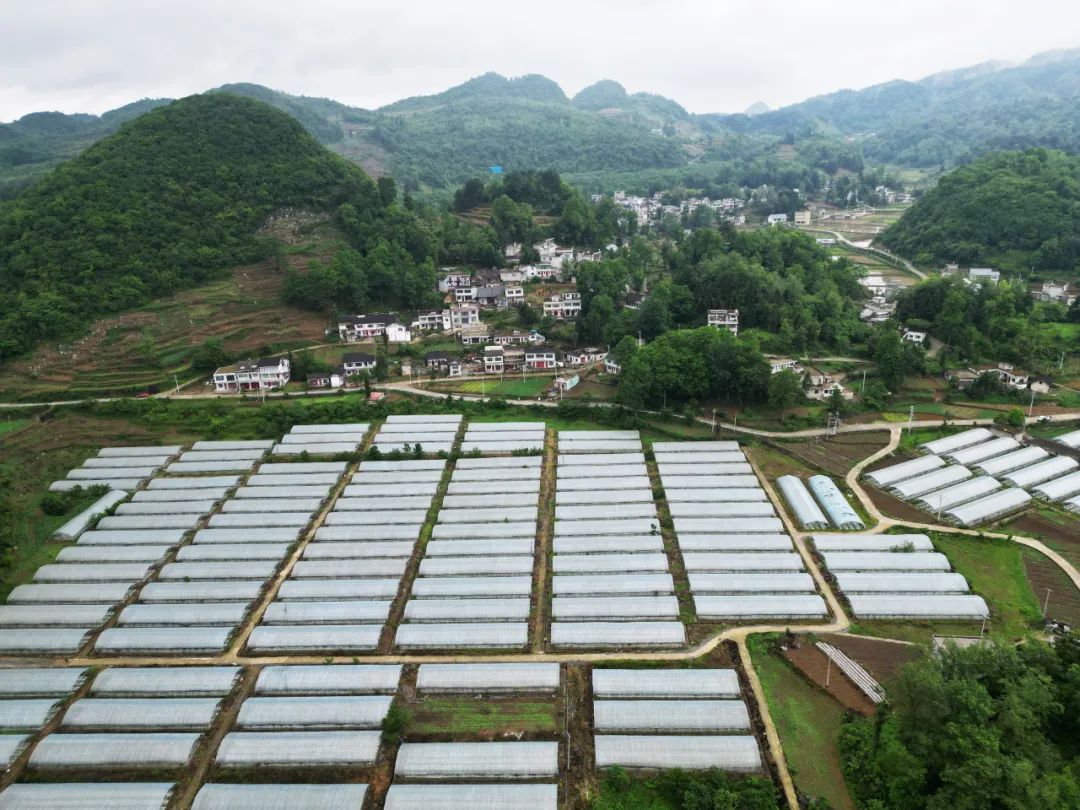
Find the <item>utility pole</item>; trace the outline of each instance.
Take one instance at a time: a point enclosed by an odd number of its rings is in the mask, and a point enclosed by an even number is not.
[[[825,685],[827,689],[829,685],[831,677],[831,666],[832,660],[831,656],[827,656],[827,666],[826,681]]]
[[[860,393],[865,393],[865,385],[867,370],[864,368],[862,375],[862,381],[861,386]]]
[[[1044,620],[1047,616],[1048,604],[1051,592],[1052,592],[1050,588],[1047,588],[1046,595],[1044,601],[1043,610],[1043,614]]]
[[[180,392],[180,388],[177,377],[175,371],[173,375],[174,379],[175,390],[178,395]]]
[[[909,416],[907,428],[909,435],[912,428],[913,417],[914,413],[914,404],[909,407]]]
[[[1028,413],[1027,415],[1030,420],[1032,414],[1035,396],[1036,391],[1032,390]]]
[[[712,428],[712,435],[715,437],[717,433],[718,429],[717,412],[717,408],[714,407],[712,410],[713,421]]]

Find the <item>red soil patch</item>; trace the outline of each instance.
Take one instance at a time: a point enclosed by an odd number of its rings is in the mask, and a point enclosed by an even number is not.
[[[922,653],[919,647],[889,641],[843,635],[826,635],[821,639],[839,649],[859,664],[880,683],[894,679],[902,666],[920,657]]]
[[[809,641],[805,641],[799,648],[791,648],[783,652],[784,657],[810,681],[833,697],[846,708],[864,715],[871,715],[875,710],[875,704],[866,697],[861,690],[843,674],[839,667],[834,664],[830,667],[828,657]]]

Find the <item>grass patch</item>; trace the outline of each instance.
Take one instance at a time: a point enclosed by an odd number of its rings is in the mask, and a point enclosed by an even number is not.
[[[553,378],[545,377],[534,378],[494,380],[469,380],[449,385],[438,385],[437,390],[450,392],[514,398],[534,398],[540,395],[552,385]]]
[[[935,534],[933,540],[936,548],[948,557],[955,570],[965,576],[974,591],[985,598],[991,610],[990,633],[1012,639],[1020,639],[1042,624],[1041,610],[1028,582],[1023,564],[1022,547],[1009,541],[962,536]]]
[[[410,718],[405,727],[405,735],[460,734],[484,736],[500,736],[506,733],[554,733],[557,729],[557,716],[554,704],[550,701],[516,698],[502,700],[487,698],[448,697],[444,698],[428,698],[413,707]]]
[[[763,687],[771,716],[776,725],[792,776],[799,790],[811,797],[822,797],[836,810],[849,810],[854,807],[842,775],[837,747],[838,733],[845,716],[844,708],[832,698],[810,685],[783,660],[768,649],[768,638],[757,636],[748,640],[755,668]]]
[[[30,420],[26,419],[14,419],[8,418],[0,423],[0,435],[18,430],[28,424]]]

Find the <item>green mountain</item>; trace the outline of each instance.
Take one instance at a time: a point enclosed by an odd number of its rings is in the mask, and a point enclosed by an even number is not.
[[[220,93],[183,99],[153,110],[126,124],[56,170],[14,200],[0,205],[0,356],[11,356],[44,339],[73,334],[94,316],[123,310],[214,277],[229,266],[267,256],[269,246],[254,235],[270,213],[285,206],[330,211],[349,201],[359,221],[370,221],[382,207],[375,183],[358,168],[326,150],[290,116],[252,99]]]
[[[1009,272],[1035,270],[1064,272],[1074,277],[1080,270],[1080,157],[1036,148],[1025,152],[1006,152],[987,155],[946,175],[896,222],[879,236],[879,241],[900,254],[927,263],[931,261],[994,266]]]
[[[55,112],[31,113],[9,124],[0,124],[0,199],[9,198],[36,182],[61,161],[74,156],[96,141],[113,132],[123,123],[168,102],[160,99],[144,99],[98,116],[82,114],[71,115]]]
[[[657,125],[645,119],[618,120],[571,102],[554,82],[538,75],[509,79],[490,73],[436,95],[405,99],[377,110],[373,126],[361,137],[384,156],[388,169],[407,187],[451,187],[496,165],[508,169],[551,168],[561,172],[619,169],[632,170],[680,166],[687,162],[679,142],[656,135],[650,130]]]
[[[759,115],[705,116],[721,128],[748,133],[803,136],[812,132],[856,138],[868,160],[915,166],[932,166],[963,163],[989,151],[1040,146],[1080,152],[1080,50],[1042,53],[1016,67],[994,62],[933,75],[917,82],[894,81],[860,90],[843,90]]]

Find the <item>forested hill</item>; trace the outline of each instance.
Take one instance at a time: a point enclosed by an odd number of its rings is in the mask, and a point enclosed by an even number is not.
[[[561,172],[612,170],[629,171],[685,165],[688,159],[679,141],[651,132],[674,120],[669,116],[646,117],[631,111],[625,115],[612,116],[573,104],[556,84],[543,76],[526,76],[510,80],[496,74],[487,74],[436,95],[407,99],[377,110],[371,128],[356,135],[381,152],[396,178],[407,186],[422,185],[440,188],[456,185],[496,164],[507,169],[551,168]]]
[[[882,243],[901,254],[925,263],[932,261],[995,266],[1007,272],[1033,269],[1064,273],[1075,279],[1080,265],[1080,157],[1053,151],[1039,149],[1022,152],[1006,152],[989,155],[946,175],[893,225],[878,238]]]
[[[295,119],[263,103],[225,93],[190,97],[152,111],[122,127],[55,171],[13,201],[0,204],[0,356],[11,356],[46,338],[69,335],[100,314],[123,310],[211,278],[232,264],[260,259],[269,249],[254,236],[271,211],[288,205],[328,211],[350,202],[360,217],[383,208],[375,184],[361,170],[323,148]]]
[[[100,116],[84,114],[65,114],[57,112],[42,112],[32,113],[8,124],[0,124],[0,199],[14,197],[20,191],[36,182],[60,161],[74,156],[91,144],[118,129],[121,124],[169,101],[162,99],[144,99],[105,113]]]
[[[965,69],[932,75],[919,81],[893,81],[859,90],[841,90],[760,115],[705,116],[722,128],[748,133],[804,136],[809,130],[854,137],[861,143],[866,160],[916,166],[956,165],[993,150],[1044,147],[1080,152],[1080,50],[1042,53],[1015,67],[991,62]]]

